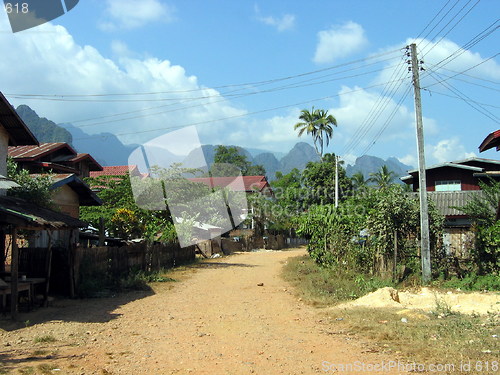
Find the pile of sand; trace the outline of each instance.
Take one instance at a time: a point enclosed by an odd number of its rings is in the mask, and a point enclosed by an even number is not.
[[[337,306],[343,308],[356,307],[360,306],[377,308],[382,307],[408,309],[428,311],[441,311],[449,309],[452,312],[467,314],[474,314],[485,315],[489,313],[500,314],[500,293],[490,292],[476,292],[472,293],[456,291],[454,292],[447,292],[437,291],[424,287],[417,292],[401,291],[388,287],[378,289],[378,290],[353,301]]]

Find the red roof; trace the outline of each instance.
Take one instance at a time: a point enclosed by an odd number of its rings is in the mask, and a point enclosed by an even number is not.
[[[500,149],[500,129],[489,134],[483,141],[479,147],[479,151],[481,152],[485,151],[494,147],[496,147],[498,152]]]
[[[252,192],[256,191],[261,192],[266,188],[271,189],[265,176],[242,176],[241,178],[235,177],[213,177],[193,178],[189,178],[190,181],[202,183],[210,187],[228,187],[235,191],[239,191]]]
[[[109,176],[123,176],[130,173],[131,176],[136,176],[141,175],[136,165],[123,165],[119,166],[103,166],[101,171],[90,171],[90,177]]]
[[[73,155],[77,155],[77,153],[71,146],[66,143],[59,142],[57,143],[41,143],[40,146],[35,145],[23,146],[8,146],[8,152],[9,156],[19,161],[23,160],[36,160],[42,157],[64,148],[66,152],[69,156]]]

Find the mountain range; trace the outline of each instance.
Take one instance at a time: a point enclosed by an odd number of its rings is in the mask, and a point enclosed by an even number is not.
[[[89,135],[80,128],[70,124],[57,124],[48,119],[38,116],[36,112],[26,105],[19,105],[16,111],[31,130],[40,142],[65,142],[72,145],[77,151],[91,154],[101,165],[127,165],[129,155],[139,145],[133,144],[124,144],[112,133],[102,133]],[[236,146],[241,154],[245,156],[252,164],[261,165],[265,168],[269,179],[273,180],[277,171],[287,174],[294,168],[303,170],[309,161],[319,161],[319,157],[312,146],[304,142],[299,142],[287,153],[272,152],[267,150],[255,148],[245,148]],[[366,179],[370,174],[375,172],[385,165],[399,177],[407,174],[407,170],[412,169],[412,166],[403,164],[393,156],[385,160],[374,156],[365,155],[356,159],[354,165],[347,164],[346,169],[347,176],[351,176],[357,172],[362,172]],[[187,166],[195,166],[199,159],[200,151],[202,152],[208,165],[212,165],[217,145],[203,145],[200,149],[195,149],[182,160],[183,164]]]

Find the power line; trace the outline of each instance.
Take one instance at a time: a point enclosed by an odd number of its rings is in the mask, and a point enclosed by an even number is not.
[[[140,118],[160,114],[168,113],[210,105],[226,101],[230,98],[239,98],[288,89],[300,88],[310,86],[322,84],[344,79],[353,78],[389,69],[395,66],[390,66],[384,68],[370,71],[347,76],[345,76],[318,82],[310,82],[305,84],[289,85],[248,93],[243,93],[226,97],[221,96],[217,97],[221,100],[211,101],[189,106],[179,107],[169,110],[149,114],[145,114],[109,121],[110,123],[124,120]],[[74,121],[66,121],[73,124],[75,123],[90,121],[106,118],[136,113],[141,113],[145,111],[141,108],[140,110],[124,112],[125,113],[96,117],[91,119]],[[184,100],[177,103],[172,103],[167,105],[152,107],[148,109],[154,109],[163,108],[191,101],[192,100]],[[77,128],[104,124],[108,122],[100,122],[96,123],[84,124],[76,126]]]
[[[433,49],[452,31],[466,16],[479,4],[480,0],[477,0],[475,4],[453,25],[444,35],[442,35],[440,39],[435,43],[433,45],[427,52],[428,54]],[[438,33],[439,34],[443,31],[444,31],[447,26],[465,9],[472,0],[469,0],[456,14]],[[423,52],[424,50],[430,42],[423,48],[422,49],[422,55],[425,56]]]
[[[456,95],[464,102],[472,108],[490,119],[498,124],[500,122],[500,118],[499,118],[494,114],[480,104],[470,98],[451,85],[450,83],[443,80],[439,81],[435,76],[440,77],[438,73],[430,71],[430,76],[443,86],[454,93]]]
[[[226,88],[265,85],[315,74],[367,61],[399,52],[399,48],[367,57],[328,67],[316,70],[293,75],[266,80],[243,83],[222,85],[211,88],[201,88],[186,90],[175,90],[151,92],[127,93],[88,94],[5,94],[5,96],[20,98],[21,97],[57,98],[74,97],[97,97],[120,96],[134,96],[184,93],[202,91],[212,89],[219,89]]]
[[[206,120],[198,122],[182,124],[182,125],[158,128],[132,132],[115,134],[117,136],[127,135],[148,133],[163,130],[176,129],[183,128],[189,126],[203,125],[210,123],[219,122],[232,119],[246,117],[257,114],[269,112],[281,109],[289,108],[318,101],[330,99],[343,95],[361,91],[372,88],[381,86],[387,83],[381,84],[376,84],[362,88],[355,89],[348,92],[341,93],[334,95],[322,97],[300,102],[267,109],[236,115],[221,118],[210,120]],[[92,136],[88,136],[90,137],[74,138],[78,140],[96,138]],[[116,121],[122,121],[121,119]]]
[[[452,98],[463,100],[464,99],[460,97],[455,95],[446,94],[438,91],[426,89],[422,89],[432,94],[436,94]],[[489,107],[496,108],[500,108],[500,106],[489,104],[488,104],[473,100],[470,100],[470,102],[484,106]]]
[[[476,68],[477,67],[493,59],[499,55],[500,55],[500,53],[496,53],[496,54],[470,67],[447,78],[432,84],[425,87],[426,88],[433,86],[446,81],[462,74]],[[435,65],[427,70],[431,73],[433,73],[431,72],[437,73],[435,69],[433,68],[437,66]]]

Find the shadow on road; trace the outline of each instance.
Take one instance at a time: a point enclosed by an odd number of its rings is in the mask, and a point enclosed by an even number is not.
[[[18,321],[12,321],[9,314],[0,316],[0,330],[11,331],[46,322],[53,321],[90,323],[101,323],[108,322],[122,315],[114,312],[119,307],[133,301],[139,300],[155,294],[149,286],[147,290],[123,292],[111,297],[80,299],[57,298],[46,308],[41,307],[29,312],[19,312]]]

